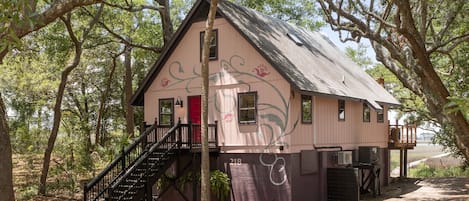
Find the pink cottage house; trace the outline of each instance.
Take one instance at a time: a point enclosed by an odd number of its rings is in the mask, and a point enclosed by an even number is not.
[[[389,173],[389,149],[401,142],[389,138],[388,109],[399,104],[383,87],[339,51],[326,36],[293,25],[226,1],[221,1],[218,8],[210,54],[209,122],[213,122],[210,127],[211,169],[218,169],[227,173],[231,179],[231,192],[228,200],[277,200],[281,201],[300,200],[356,200],[360,190],[378,192],[378,186],[388,183]],[[135,94],[132,104],[144,107],[145,121],[154,124],[136,140],[136,145],[125,150],[125,154],[136,153],[131,160],[121,156],[115,161],[127,161],[123,172],[114,176],[114,181],[99,190],[95,186],[103,180],[98,176],[85,188],[85,200],[101,195],[112,200],[132,199],[139,196],[149,199],[152,194],[151,186],[169,167],[177,177],[188,171],[199,171],[201,72],[201,44],[209,3],[203,0],[198,0]],[[178,155],[170,155],[164,160],[158,161],[161,168],[150,175],[144,174],[136,179],[128,172],[136,171],[155,150],[163,150],[159,145],[171,143],[179,150]],[[197,198],[197,194],[173,188],[159,195],[159,200],[184,200]],[[136,151],[139,143],[147,147]],[[130,180],[135,181],[132,188],[127,187]],[[362,182],[362,176],[372,176],[367,180]],[[163,138],[169,132],[172,136]]]

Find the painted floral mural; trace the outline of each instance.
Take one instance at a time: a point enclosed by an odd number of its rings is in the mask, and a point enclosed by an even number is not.
[[[260,77],[265,77],[270,74],[270,73],[267,68],[264,64],[261,64],[255,68],[252,72],[254,72]]]
[[[258,122],[258,136],[268,139],[268,143],[264,149],[267,150],[279,146],[289,147],[285,140],[285,136],[291,134],[297,126],[299,118],[294,122],[289,122],[290,99],[283,94],[279,88],[266,79],[271,73],[271,69],[264,64],[259,64],[253,67],[245,66],[246,62],[244,58],[238,55],[234,55],[228,59],[220,59],[220,71],[208,75],[212,86],[222,81],[230,78],[237,81],[236,85],[240,88],[244,88],[247,91],[251,91],[251,83],[261,83],[268,88],[271,92],[267,92],[274,97],[279,98],[281,104],[274,104],[270,101],[264,98],[260,98],[258,104]],[[191,93],[194,88],[193,84],[195,80],[201,79],[200,68],[197,66],[191,68],[185,68],[180,62],[176,61],[169,65],[169,78],[163,78],[161,81],[161,86],[167,88],[183,87],[187,93]],[[259,156],[259,163],[268,168],[271,183],[275,185],[282,185],[288,181],[285,168],[285,158],[274,153],[262,153]],[[237,110],[237,98],[229,94],[220,94],[225,99],[230,99],[233,101],[227,101],[233,104],[231,107],[220,107],[220,101],[216,94],[212,94],[209,98],[215,109],[224,122],[229,123],[233,123]],[[216,92],[223,93],[223,90]],[[262,92],[261,96],[266,93]]]

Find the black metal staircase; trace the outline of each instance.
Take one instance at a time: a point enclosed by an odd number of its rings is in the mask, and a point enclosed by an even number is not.
[[[84,186],[84,201],[96,201],[107,200],[111,201],[124,200],[152,200],[152,186],[171,165],[181,152],[181,150],[192,150],[196,147],[200,147],[200,142],[193,142],[193,130],[200,129],[200,125],[187,124],[183,124],[179,121],[172,127],[159,125],[155,124],[148,128],[130,145],[114,160],[97,176]],[[213,124],[209,124],[209,144],[210,148],[218,149],[217,142],[217,123]]]

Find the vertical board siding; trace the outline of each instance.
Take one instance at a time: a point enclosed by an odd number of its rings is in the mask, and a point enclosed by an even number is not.
[[[219,59],[209,62],[210,76],[209,122],[219,121],[219,144],[227,150],[238,152],[263,152],[267,150],[279,151],[279,146],[284,146],[284,153],[298,152],[305,149],[313,149],[313,145],[324,146],[340,145],[350,149],[362,145],[387,146],[387,116],[385,111],[385,123],[376,123],[376,111],[371,110],[371,122],[365,124],[362,120],[362,102],[346,100],[346,121],[338,121],[338,103],[336,98],[320,96],[313,96],[313,124],[305,124],[301,123],[301,93],[291,89],[289,83],[224,19],[220,18],[215,21],[214,29],[218,29]],[[204,22],[198,22],[193,24],[177,46],[145,94],[144,117],[145,121],[151,124],[158,115],[158,100],[164,98],[181,98],[185,104],[183,108],[175,107],[174,121],[181,117],[182,122],[187,122],[187,97],[201,94],[201,90],[199,40],[200,32],[204,30]],[[237,93],[257,91],[258,99],[258,120],[256,124],[243,125],[238,123],[237,110]]]
[[[294,92],[292,98],[291,96],[291,100],[292,106],[290,112],[290,122],[298,122],[296,127],[292,133],[288,136],[291,136],[291,146],[292,152],[297,152],[308,149],[313,149],[313,142],[314,132],[313,128],[314,122],[318,119],[315,113],[316,111],[314,96],[313,97],[313,123],[309,124],[305,123],[302,123],[302,119],[301,97],[302,93]]]
[[[209,62],[210,73],[209,110],[209,123],[213,123],[216,119],[219,123],[219,142],[221,146],[230,147],[229,149],[241,152],[249,148],[256,152],[272,149],[277,149],[282,145],[289,145],[290,138],[284,132],[292,127],[289,116],[290,98],[290,85],[282,77],[224,18],[217,18],[213,28],[218,30],[218,59]],[[175,107],[175,122],[179,117],[183,123],[187,122],[187,96],[201,95],[200,58],[199,36],[205,27],[205,22],[201,21],[192,24],[188,31],[178,44],[145,94],[145,121],[151,124],[158,115],[158,99],[165,98],[181,98],[185,104],[183,108]],[[238,93],[256,91],[258,96],[258,120],[256,124],[238,124]]]
[[[385,107],[384,123],[378,123],[376,118],[377,114],[375,110],[371,109],[371,118],[370,122],[363,122],[363,103],[358,101],[346,100],[345,111],[346,114],[345,121],[338,121],[338,104],[337,99],[325,97],[317,97],[315,105],[316,106],[317,134],[316,132],[317,138],[316,146],[342,146],[346,149],[353,149],[359,146],[374,146],[387,147],[387,141],[388,126],[387,119],[387,107]]]

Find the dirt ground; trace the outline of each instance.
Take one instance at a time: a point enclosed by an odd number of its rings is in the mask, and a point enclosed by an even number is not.
[[[410,178],[408,179],[398,180],[385,187],[381,191],[381,195],[374,197],[368,194],[362,196],[362,200],[369,201],[397,201],[401,200],[416,201],[444,201],[448,200],[455,201],[469,201],[469,178],[436,178],[420,179]],[[31,200],[38,201],[79,201],[76,199],[71,199],[52,197],[41,197],[33,197]]]
[[[381,190],[381,195],[374,198],[370,195],[364,195],[362,200],[376,201],[380,200],[391,201],[403,200],[418,201],[450,200],[461,201],[469,201],[469,178],[434,178],[420,179],[411,178],[407,179],[401,180],[392,183]]]

